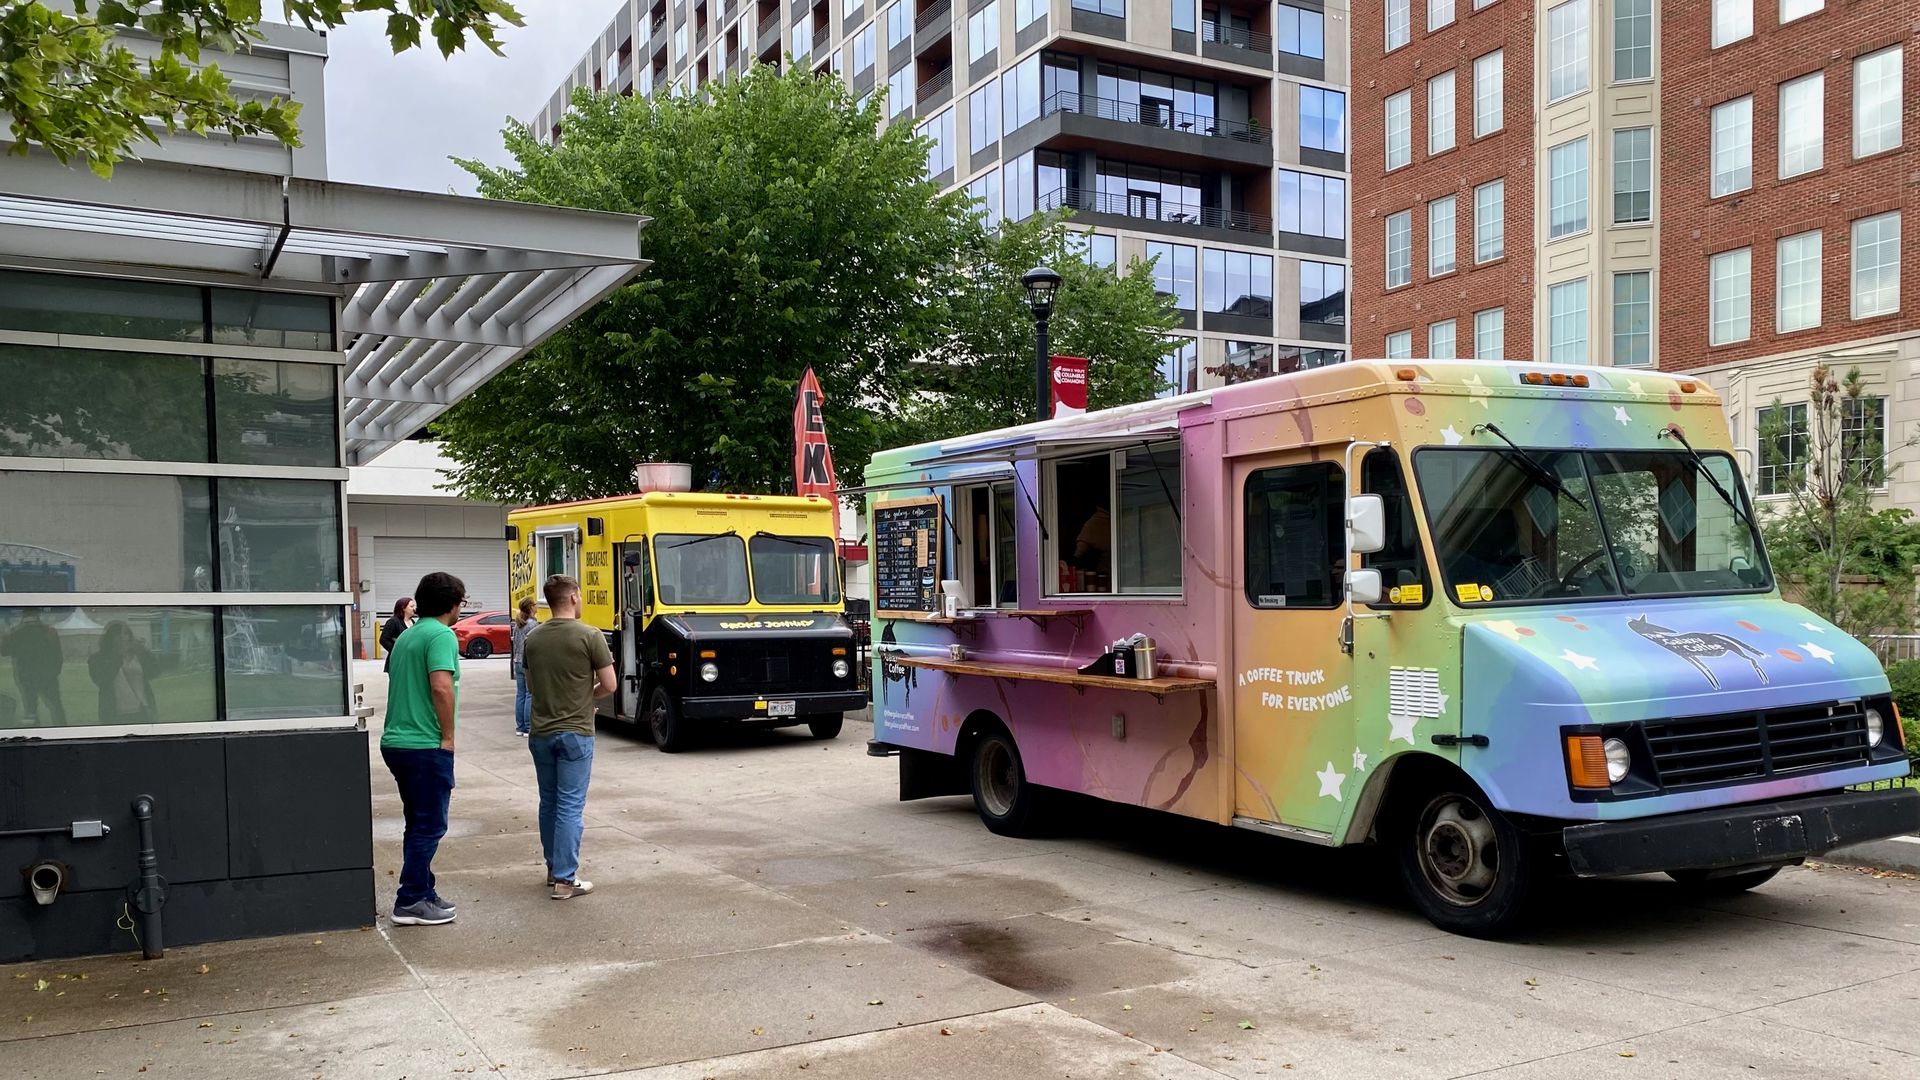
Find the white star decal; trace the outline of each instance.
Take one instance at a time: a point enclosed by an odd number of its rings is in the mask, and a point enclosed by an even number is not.
[[[1352,765],[1355,772],[1360,772],[1365,770],[1368,758],[1367,754],[1363,753],[1359,748],[1355,748],[1352,759]]]
[[[1440,714],[1444,714],[1448,703],[1450,699],[1450,695],[1442,692],[1438,694],[1438,710]]]
[[[1626,384],[1628,390],[1636,396],[1644,396],[1644,390],[1641,383],[1636,379],[1629,379]]]
[[[1822,626],[1808,622],[1804,622],[1799,625],[1811,632],[1823,635],[1826,631]]]
[[[1623,426],[1630,425],[1630,419],[1626,410],[1621,406],[1614,406],[1614,418]]]
[[[1416,716],[1406,714],[1390,713],[1388,717],[1391,728],[1389,742],[1402,739],[1410,745],[1417,745],[1414,736],[1414,729],[1420,718]]]
[[[1324,770],[1315,774],[1320,783],[1319,796],[1324,798],[1330,796],[1339,801],[1344,801],[1341,788],[1346,776],[1335,771],[1333,764],[1329,761]]]
[[[1462,435],[1450,424],[1446,428],[1442,429],[1441,434],[1445,444],[1449,446],[1459,445],[1463,439]]]
[[[1470,399],[1484,409],[1489,408],[1490,390],[1486,387],[1478,374],[1474,374],[1463,379],[1463,384],[1469,388]]]
[[[1561,655],[1560,659],[1572,665],[1577,669],[1584,670],[1597,670],[1597,665],[1594,657],[1587,656],[1566,648]]]
[[[1834,662],[1834,652],[1813,643],[1807,643],[1801,643],[1800,647],[1806,650],[1812,657],[1823,661],[1832,666]]]

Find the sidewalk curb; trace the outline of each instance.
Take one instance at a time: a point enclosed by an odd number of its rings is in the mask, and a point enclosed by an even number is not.
[[[1819,861],[1914,873],[1920,873],[1920,836],[1899,836],[1836,849],[1818,857]]]

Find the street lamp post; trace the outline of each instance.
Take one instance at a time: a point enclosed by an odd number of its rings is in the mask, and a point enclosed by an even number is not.
[[[1024,274],[1022,279],[1036,324],[1036,355],[1035,359],[1037,419],[1043,421],[1050,419],[1052,407],[1049,336],[1049,321],[1056,293],[1062,280],[1061,275],[1043,265],[1035,267]]]

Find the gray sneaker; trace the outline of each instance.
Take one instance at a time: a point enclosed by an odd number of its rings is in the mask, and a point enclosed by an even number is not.
[[[553,883],[550,898],[557,900],[566,900],[585,895],[592,892],[594,887],[592,882],[576,878],[571,881],[557,880]]]
[[[407,905],[395,906],[390,915],[390,922],[401,925],[439,925],[453,922],[457,916],[457,912],[450,907],[444,907],[437,904],[430,898]]]

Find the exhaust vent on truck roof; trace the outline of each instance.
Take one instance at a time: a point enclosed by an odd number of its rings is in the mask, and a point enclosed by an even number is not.
[[[641,463],[634,468],[635,490],[640,493],[655,492],[689,492],[691,488],[691,465],[682,463]]]

